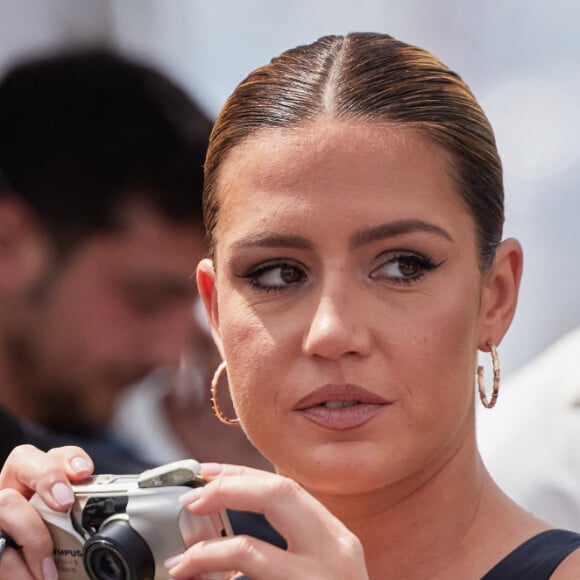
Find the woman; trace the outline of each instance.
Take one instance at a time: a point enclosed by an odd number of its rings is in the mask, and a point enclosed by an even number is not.
[[[206,163],[206,217],[212,252],[198,267],[197,281],[220,353],[227,364],[228,382],[238,418],[249,439],[276,467],[279,475],[233,466],[205,464],[203,474],[211,483],[182,498],[191,513],[209,513],[226,507],[263,513],[289,544],[286,551],[251,538],[235,537],[196,545],[166,564],[172,578],[192,578],[216,570],[238,570],[256,580],[284,578],[417,579],[577,578],[580,567],[580,536],[563,532],[545,533],[550,528],[514,504],[493,484],[478,455],[474,431],[474,382],[478,349],[494,356],[515,311],[523,254],[516,240],[502,240],[503,198],[501,166],[490,125],[464,82],[430,54],[381,34],[353,34],[328,38],[288,51],[240,83],[216,120]],[[68,481],[90,473],[90,460],[80,449],[64,448],[45,454],[29,449],[16,450],[2,474],[3,493],[0,526],[24,546],[23,554],[7,549],[0,570],[27,564],[38,578],[43,565],[50,568],[50,541],[22,498],[35,488],[54,507],[69,505]],[[481,395],[486,407],[494,404],[499,371],[496,367],[492,396]],[[14,513],[27,518],[27,528],[17,526]]]

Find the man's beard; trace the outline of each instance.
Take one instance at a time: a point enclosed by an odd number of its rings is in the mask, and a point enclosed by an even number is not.
[[[95,429],[86,420],[86,412],[82,394],[82,387],[78,385],[68,384],[64,381],[52,376],[43,365],[39,352],[39,346],[35,345],[32,337],[12,333],[5,341],[3,348],[10,365],[12,378],[14,385],[23,395],[23,399],[29,401],[34,422],[54,430],[75,434],[89,435],[94,433]]]
[[[35,422],[48,428],[61,432],[85,436],[95,436],[106,431],[114,410],[114,402],[121,391],[142,379],[151,371],[150,366],[136,365],[114,365],[78,375],[69,373],[69,369],[64,362],[59,369],[52,363],[49,355],[43,355],[44,349],[33,333],[12,333],[6,338],[3,346],[7,361],[11,369],[12,382],[20,394],[20,399],[26,401],[30,412],[29,417]]]
[[[20,400],[26,406],[24,415],[39,424],[58,431],[81,435],[93,435],[105,431],[113,411],[111,406],[119,391],[141,379],[152,369],[144,363],[113,360],[95,361],[83,345],[65,333],[60,347],[55,353],[54,342],[60,335],[58,326],[61,322],[54,317],[54,291],[67,263],[66,258],[54,262],[43,273],[17,300],[12,311],[13,315],[6,323],[0,343],[0,347],[8,372],[8,379]]]

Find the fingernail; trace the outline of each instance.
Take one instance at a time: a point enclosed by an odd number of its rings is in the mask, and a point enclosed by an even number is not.
[[[217,463],[202,463],[200,467],[200,473],[201,477],[208,476],[210,477],[219,475],[223,470],[224,465]]]
[[[195,502],[199,500],[202,495],[203,491],[203,487],[199,487],[190,490],[179,497],[180,502],[184,505],[190,504]]]
[[[42,571],[44,580],[58,580],[58,572],[54,560],[50,557],[46,557],[42,562]]]
[[[61,482],[57,482],[59,483],[55,483],[51,489],[51,493],[56,502],[63,506],[68,506],[74,502],[74,495],[70,487],[65,484]]]
[[[92,470],[91,467],[87,460],[81,457],[75,457],[70,463],[71,467],[76,473],[80,473]]]
[[[166,569],[170,569],[180,563],[184,555],[180,554],[175,556],[174,556],[165,560],[164,565]]]

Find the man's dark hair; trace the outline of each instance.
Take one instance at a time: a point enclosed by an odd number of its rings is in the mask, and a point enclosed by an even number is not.
[[[115,226],[118,212],[125,202],[136,201],[146,204],[161,216],[174,222],[201,221],[201,196],[203,181],[203,165],[211,123],[185,92],[152,68],[100,47],[54,55],[15,66],[0,83],[0,195],[9,193],[23,199],[36,213],[42,224],[57,243],[66,246],[101,230]]]

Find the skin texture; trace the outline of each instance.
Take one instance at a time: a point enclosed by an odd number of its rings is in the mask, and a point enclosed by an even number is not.
[[[169,223],[145,207],[132,205],[123,209],[120,228],[88,238],[61,261],[54,257],[40,227],[22,207],[5,201],[0,212],[18,214],[18,224],[0,256],[0,309],[3,315],[0,330],[0,375],[3,385],[3,402],[17,414],[46,425],[66,426],[66,416],[79,418],[79,425],[69,424],[70,428],[98,429],[108,422],[118,392],[156,367],[175,363],[191,329],[191,306],[195,291],[192,273],[206,246],[199,227]],[[18,260],[18,254],[30,256],[28,260]]]
[[[418,134],[387,126],[360,125],[323,119],[299,130],[258,134],[232,151],[222,167],[217,188],[221,207],[216,233],[215,261],[202,260],[196,276],[219,350],[228,362],[228,378],[237,413],[247,434],[277,468],[280,475],[235,466],[203,465],[202,475],[209,483],[188,493],[182,501],[190,512],[204,515],[226,507],[262,512],[289,542],[287,552],[245,536],[198,543],[167,565],[171,578],[184,579],[219,570],[240,570],[256,580],[295,578],[444,580],[480,578],[499,560],[528,537],[548,527],[517,507],[494,485],[482,465],[475,444],[473,407],[476,350],[501,341],[514,313],[523,257],[518,242],[504,240],[489,271],[479,268],[473,220],[454,191],[446,153]],[[55,482],[65,482],[80,451],[69,449],[47,457],[17,449],[0,476],[0,488],[13,486],[24,495],[36,488],[48,495]],[[333,401],[365,400],[363,408],[303,410],[326,398]],[[571,579],[578,559],[575,553],[560,566],[553,578]],[[36,571],[45,553],[37,546],[34,557],[17,563]],[[21,496],[3,491],[0,496],[26,511]],[[0,509],[0,528],[21,531]],[[39,478],[39,464],[47,470]]]
[[[296,479],[313,492],[333,494],[369,493],[408,480],[411,487],[442,467],[469,438],[473,425],[473,377],[476,349],[490,339],[500,341],[502,328],[491,335],[483,320],[488,303],[482,301],[484,278],[478,267],[473,220],[454,191],[447,169],[449,161],[441,149],[413,133],[376,126],[357,128],[322,120],[318,125],[291,133],[281,140],[268,133],[236,149],[220,173],[221,211],[216,234],[216,279],[210,310],[218,340],[229,365],[229,377],[238,414],[251,440],[284,473]],[[359,385],[387,402],[376,416],[358,429],[335,431],[318,427],[295,410],[302,398],[324,385]],[[277,292],[253,289],[247,272],[278,260],[304,274],[304,279]],[[300,237],[300,244],[282,242],[270,248],[256,238],[256,231],[265,238],[276,235]],[[428,259],[434,269],[422,271],[416,259],[407,264],[397,261],[401,255]],[[259,279],[280,283],[280,270],[275,268]],[[387,228],[411,222],[409,231],[394,235]],[[384,232],[360,244],[355,240],[383,228]],[[418,272],[405,282],[401,273],[405,267]],[[336,478],[339,472],[351,474],[348,478]]]

